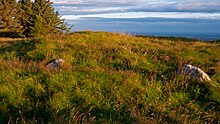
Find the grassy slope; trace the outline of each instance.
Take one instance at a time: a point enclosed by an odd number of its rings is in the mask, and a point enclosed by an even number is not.
[[[175,71],[185,63],[192,64],[209,73],[214,83],[218,85],[220,82],[220,43],[190,42],[164,39],[136,37],[120,34],[100,32],[79,32],[66,36],[46,37],[39,39],[26,40],[0,39],[0,123],[12,122],[33,123],[49,122],[64,123],[82,122],[111,123],[149,123],[168,122],[172,123],[183,122],[192,123],[219,122],[220,88],[192,81],[176,74]],[[59,71],[52,71],[45,69],[45,64],[52,59],[59,56],[66,61],[63,66]]]

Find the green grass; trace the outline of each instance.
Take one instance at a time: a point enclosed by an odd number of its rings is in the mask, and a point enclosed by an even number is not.
[[[84,31],[61,36],[51,36],[34,39],[0,39],[0,123],[103,123],[204,123],[220,123],[220,84],[220,42],[211,43],[198,41],[189,41],[176,38],[137,37],[113,33]],[[215,87],[209,84],[197,82],[178,75],[176,71],[185,64],[191,64],[200,68],[209,74]],[[45,68],[45,64],[53,58],[61,57],[65,62],[61,69],[57,71],[52,71]]]

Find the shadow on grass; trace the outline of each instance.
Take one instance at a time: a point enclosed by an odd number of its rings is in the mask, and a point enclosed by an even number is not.
[[[0,37],[7,38],[25,38],[23,36],[16,32],[0,32]]]
[[[50,108],[49,104],[47,104],[48,100],[47,98],[47,94],[40,92],[42,93],[35,93],[37,92],[35,88],[31,87],[26,87],[26,100],[21,103],[14,103],[10,101],[12,100],[8,100],[7,95],[5,98],[1,98],[0,101],[4,101],[4,105],[1,105],[0,108],[0,123],[17,123],[19,122],[24,123],[30,121],[40,123],[48,122],[52,115],[51,111],[47,108]]]
[[[9,43],[9,45],[4,47],[1,47],[0,50],[0,54],[11,53],[11,52],[15,52],[16,57],[17,57],[21,60],[25,60],[26,62],[29,58],[28,59],[27,54],[28,52],[36,49],[36,45],[39,44],[43,43],[38,40],[40,39],[33,39],[35,40],[30,40],[24,41],[26,40],[18,41],[11,41],[6,43]]]
[[[196,102],[205,112],[202,115],[205,117],[202,119],[209,123],[209,118],[204,118],[207,117],[208,117],[210,113],[205,113],[208,111],[213,113],[217,113],[215,117],[211,119],[212,123],[219,123],[220,119],[219,121],[220,107],[219,109],[220,103],[219,101],[220,97],[218,96],[216,96],[216,92],[218,92],[219,88],[217,87],[213,87],[203,83],[197,83],[193,81],[191,82],[190,83],[190,87],[187,88],[187,92],[189,92],[190,96],[190,98]]]
[[[11,124],[18,123],[42,123],[49,122],[50,120],[53,116],[53,111],[49,103],[49,101],[51,98],[51,94],[49,90],[48,91],[47,86],[42,90],[43,89],[38,89],[34,86],[36,85],[27,85],[24,89],[24,91],[22,95],[26,99],[15,100],[19,98],[9,98],[7,94],[1,94],[0,97],[0,123],[13,123]],[[45,76],[39,77],[39,80],[44,82],[41,83],[46,83],[43,81],[47,81],[47,77]]]

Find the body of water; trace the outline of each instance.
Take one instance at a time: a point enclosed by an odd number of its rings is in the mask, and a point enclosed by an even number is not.
[[[85,19],[75,20],[66,20],[67,23],[74,26],[72,30],[73,32],[76,31],[82,31],[87,30],[98,31],[119,32],[125,33],[133,35],[137,35],[156,36],[169,36],[189,38],[204,40],[208,41],[215,40],[219,40],[220,38],[220,33],[217,33],[219,32],[214,30],[220,30],[220,22],[211,22],[208,20],[197,20],[187,19],[183,20],[175,19],[161,19],[157,18],[133,19],[113,19],[107,18],[109,19],[97,18],[83,18]]]

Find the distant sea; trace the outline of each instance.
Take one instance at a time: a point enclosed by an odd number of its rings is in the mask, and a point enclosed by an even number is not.
[[[180,37],[185,38],[196,39],[206,41],[211,41],[220,40],[220,34],[214,33],[183,33],[185,32],[179,33],[175,33],[159,32],[131,32],[131,35],[138,35],[149,36],[170,37]]]
[[[72,31],[82,31],[86,30],[99,31],[116,32],[120,32],[132,35],[156,36],[169,37],[179,37],[197,39],[207,41],[219,40],[220,38],[220,34],[218,31],[216,34],[216,29],[220,27],[218,24],[220,24],[219,22],[212,22],[205,20],[185,20],[185,22],[177,20],[174,20],[170,21],[171,19],[170,20],[150,18],[144,19],[114,19],[92,18],[82,18],[84,19],[76,20],[66,20],[66,22],[70,25],[74,25]],[[174,22],[175,23],[170,23],[170,22]]]

